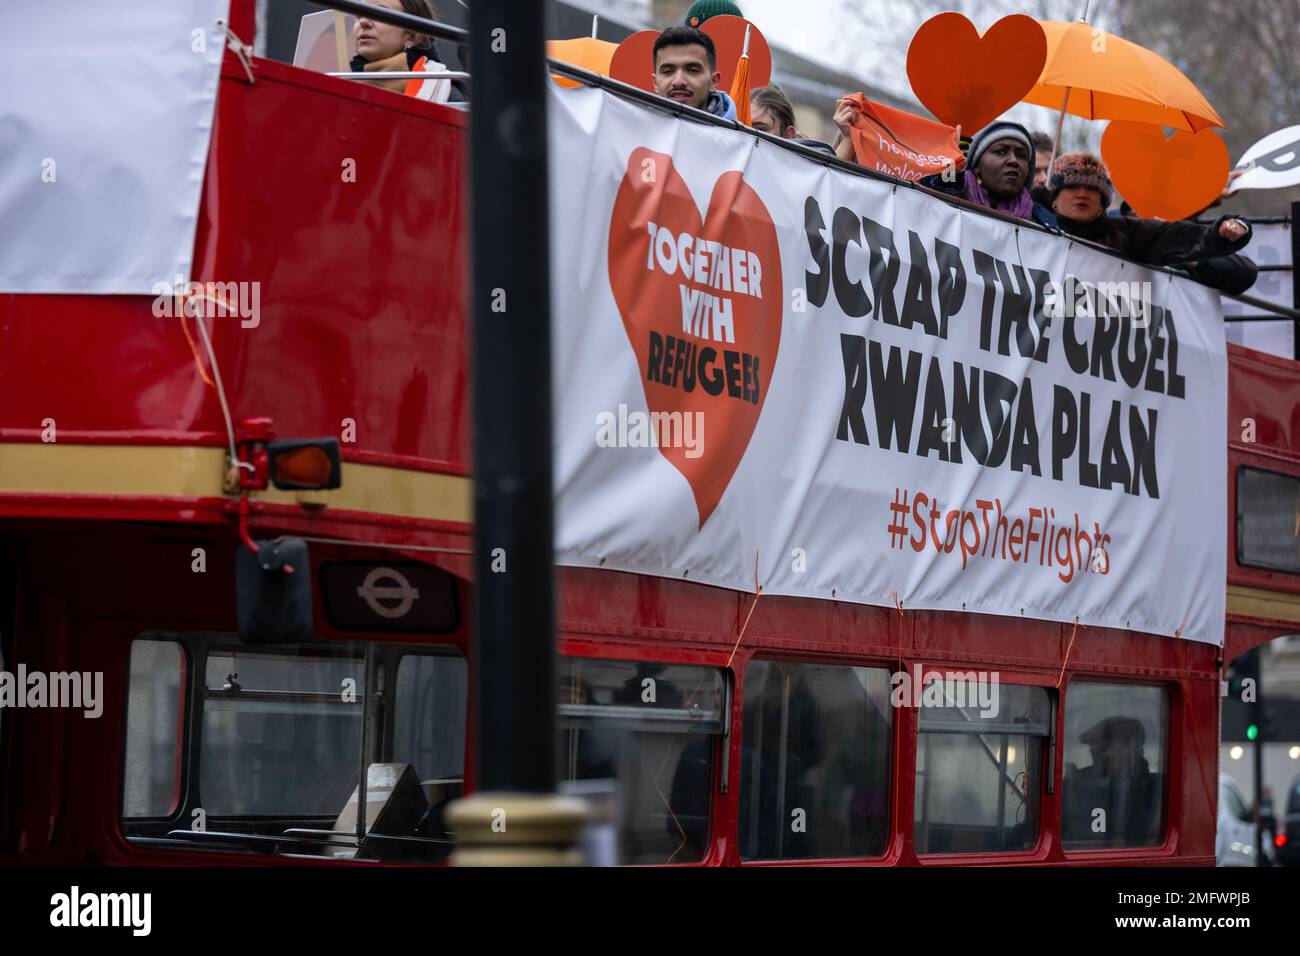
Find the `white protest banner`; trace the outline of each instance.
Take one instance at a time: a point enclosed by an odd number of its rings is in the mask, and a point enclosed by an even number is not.
[[[765,593],[908,608],[977,612],[1113,627],[1221,644],[1225,604],[1226,350],[1218,295],[1192,282],[1144,268],[1034,229],[955,208],[929,193],[836,170],[744,133],[686,121],[593,89],[553,88],[550,105],[557,562],[684,579],[753,592],[756,573]]]
[[[63,0],[45,3],[0,3],[0,36],[17,40],[0,60],[0,158],[0,222],[5,222],[10,240],[0,245],[0,293],[156,294],[177,276],[190,279],[201,192],[213,129],[220,69],[227,38],[219,23],[229,22],[231,0],[118,0]]]
[[[1250,147],[1238,162],[1237,168],[1245,170],[1242,175],[1231,184],[1230,191],[1235,192],[1242,189],[1263,189],[1284,188],[1300,184],[1300,124],[1273,132]]]

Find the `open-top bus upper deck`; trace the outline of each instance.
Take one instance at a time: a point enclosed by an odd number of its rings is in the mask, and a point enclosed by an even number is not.
[[[24,706],[4,710],[0,857],[15,862],[191,863],[441,861],[448,847],[440,806],[474,786],[468,719],[471,497],[466,352],[465,113],[256,58],[252,74],[231,57],[222,68],[194,252],[194,282],[258,284],[257,316],[214,318],[210,334],[240,453],[274,437],[339,436],[343,484],[333,491],[230,490],[225,415],[196,317],[166,316],[152,296],[0,295],[0,632],[6,670],[102,674],[102,714]],[[1228,347],[1228,535],[1208,528],[1206,547],[1228,549],[1226,646],[1077,623],[765,594],[597,567],[563,567],[558,574],[562,778],[618,780],[624,861],[725,864],[788,861],[1185,864],[1213,861],[1219,681],[1224,661],[1300,620],[1300,579],[1243,562],[1235,519],[1241,467],[1300,477],[1299,364]],[[254,537],[296,536],[309,542],[316,641],[263,649],[239,643],[234,578],[241,496]],[[996,674],[1003,710],[899,705],[891,675],[924,673]],[[370,830],[354,843],[358,762],[368,768]],[[425,603],[414,624],[393,613],[415,591]],[[1102,771],[1106,750],[1123,752],[1131,772]],[[1095,807],[1114,820],[1097,829]]]

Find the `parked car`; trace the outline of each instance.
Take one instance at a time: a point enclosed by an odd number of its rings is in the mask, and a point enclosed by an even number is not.
[[[1296,775],[1285,796],[1284,811],[1277,821],[1277,830],[1274,840],[1275,855],[1279,864],[1290,866],[1300,865],[1300,775]]]
[[[1216,844],[1216,865],[1225,867],[1234,866],[1255,866],[1255,835],[1253,815],[1249,806],[1234,781],[1226,775],[1220,775]]]

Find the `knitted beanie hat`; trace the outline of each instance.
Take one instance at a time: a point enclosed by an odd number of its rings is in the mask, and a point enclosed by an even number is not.
[[[1059,156],[1052,168],[1048,186],[1053,202],[1064,187],[1079,186],[1093,188],[1101,194],[1103,207],[1108,207],[1112,201],[1113,189],[1105,163],[1099,158],[1087,152],[1078,152]]]
[[[735,3],[724,0],[696,0],[687,11],[684,23],[692,27],[698,28],[710,17],[721,15],[730,15],[743,17],[741,10]]]
[[[1022,142],[1032,157],[1033,147],[1028,130],[1018,123],[1003,121],[993,123],[981,130],[971,139],[967,157],[967,169],[975,170],[984,151],[996,141],[1009,138]]]

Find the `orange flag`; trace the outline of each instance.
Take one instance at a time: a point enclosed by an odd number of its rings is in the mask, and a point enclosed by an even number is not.
[[[956,128],[872,101],[859,92],[846,97],[857,106],[851,134],[855,157],[859,165],[905,180],[916,181],[925,176],[942,172],[952,163],[960,170],[964,165],[964,158],[959,148]]]

